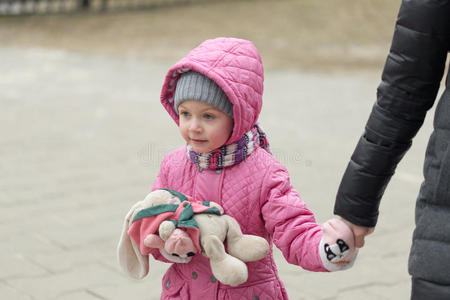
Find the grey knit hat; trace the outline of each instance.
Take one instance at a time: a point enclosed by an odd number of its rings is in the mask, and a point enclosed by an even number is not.
[[[196,100],[211,104],[228,115],[233,118],[233,105],[224,92],[214,81],[202,74],[194,71],[189,71],[182,74],[177,83],[174,98],[174,109],[178,115],[178,107],[184,100]]]

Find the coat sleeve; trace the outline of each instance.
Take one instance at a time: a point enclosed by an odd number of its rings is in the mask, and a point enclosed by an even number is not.
[[[450,1],[444,0],[403,0],[396,23],[390,52],[386,61],[382,76],[382,80],[377,91],[377,98],[365,127],[365,131],[358,143],[343,176],[338,190],[335,204],[334,213],[341,216],[357,225],[366,226],[375,226],[377,221],[379,204],[386,187],[395,171],[397,165],[411,145],[414,137],[423,123],[427,111],[433,106],[444,71],[447,52],[449,48]]]
[[[162,161],[160,167],[160,169],[155,180],[151,189],[151,191],[155,191],[155,190],[163,188],[167,188],[168,185],[167,176],[168,169],[166,165],[167,161],[167,156],[165,156]]]
[[[153,184],[151,191],[154,191],[158,189],[165,188],[168,186],[167,179],[167,169],[166,164],[167,160],[167,156],[166,156],[161,163],[160,169],[156,178]],[[172,263],[163,257],[159,251],[154,251],[153,250],[152,255],[155,259],[164,262]]]
[[[291,186],[288,172],[281,164],[277,163],[271,166],[264,180],[261,198],[263,202],[261,209],[266,229],[272,237],[274,243],[281,251],[287,261],[291,264],[298,265],[307,270],[316,271],[327,271],[322,264],[318,249],[322,234],[321,225],[316,223],[313,213],[308,209],[295,189]]]

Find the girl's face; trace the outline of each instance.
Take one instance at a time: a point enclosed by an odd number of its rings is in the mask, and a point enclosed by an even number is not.
[[[179,128],[182,136],[195,152],[200,153],[207,153],[224,145],[231,135],[234,123],[232,118],[220,110],[207,103],[195,100],[186,100],[180,104],[178,108],[179,118]]]

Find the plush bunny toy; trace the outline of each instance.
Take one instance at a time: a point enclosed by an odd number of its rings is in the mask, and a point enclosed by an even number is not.
[[[178,192],[166,189],[152,191],[144,200],[134,205],[126,217],[118,249],[119,262],[124,270],[134,278],[143,278],[148,272],[148,255],[157,250],[169,261],[180,263],[188,263],[192,256],[200,252],[209,258],[213,275],[222,283],[234,286],[244,283],[247,279],[248,273],[245,262],[256,261],[266,256],[269,251],[269,244],[263,237],[243,234],[238,223],[234,218],[223,214],[223,209],[216,203],[206,201],[202,202],[193,200]],[[227,241],[227,254],[223,243]]]
[[[160,189],[152,192],[143,200],[135,204],[128,213],[125,219],[118,249],[119,264],[132,278],[141,279],[149,273],[148,255],[158,250],[167,260],[177,263],[188,263],[195,254],[201,253],[209,259],[213,275],[224,284],[236,286],[245,282],[249,276],[245,262],[255,261],[261,259],[269,253],[269,244],[263,237],[243,234],[237,221],[230,216],[224,214],[221,206],[213,202],[203,201],[196,201],[176,191],[167,189]],[[322,226],[323,236],[319,246],[320,257],[325,267],[330,271],[342,270],[351,266],[356,256],[352,232],[344,222],[338,219],[331,219]],[[223,243],[227,241],[227,254]]]

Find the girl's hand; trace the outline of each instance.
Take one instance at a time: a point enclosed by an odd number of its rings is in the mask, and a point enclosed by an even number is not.
[[[349,226],[342,220],[336,218],[327,221],[322,226],[323,236],[319,246],[319,252],[323,265],[327,270],[332,271],[344,270],[350,268],[353,264],[356,258],[357,250],[355,246],[353,233]]]

